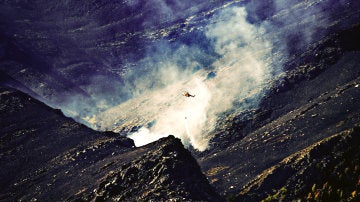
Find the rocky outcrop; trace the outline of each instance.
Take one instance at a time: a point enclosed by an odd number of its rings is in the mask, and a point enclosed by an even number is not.
[[[180,140],[171,136],[169,136],[147,146],[146,147],[151,149],[143,155],[123,165],[119,168],[110,172],[101,180],[99,185],[94,194],[83,198],[86,201],[93,197],[97,201],[188,201],[223,201],[212,187],[208,183],[205,177],[202,173],[196,161],[191,155],[189,151],[185,150]]]
[[[170,200],[177,201],[222,201],[220,197],[210,185],[200,169],[196,161],[183,146],[180,140],[171,136],[140,148],[135,148],[132,140],[112,132],[96,132],[66,117],[58,110],[53,109],[19,91],[6,87],[0,87],[0,94],[0,122],[1,126],[0,147],[1,178],[0,185],[0,200],[11,201],[17,200],[64,201],[84,200],[109,201],[123,200],[140,201],[147,200],[160,201]]]
[[[60,110],[52,109],[41,102],[19,91],[6,87],[1,86],[0,91],[0,164],[1,162],[0,185],[1,189],[0,193],[1,199],[10,200],[17,200],[19,199],[28,200],[40,198],[47,199],[52,194],[60,199],[62,191],[64,196],[68,193],[76,190],[61,191],[60,180],[67,180],[75,186],[86,185],[82,182],[76,183],[72,181],[77,180],[76,175],[83,174],[82,170],[89,166],[92,162],[100,160],[104,156],[111,156],[112,153],[122,153],[135,146],[132,140],[110,132],[97,132],[64,116]]]
[[[359,179],[360,173],[359,162],[360,164],[360,126],[347,130],[324,139],[284,159],[276,165],[271,167],[258,176],[248,184],[247,184],[234,201],[288,201],[298,199],[302,201],[356,201],[360,199],[359,193],[360,189]]]

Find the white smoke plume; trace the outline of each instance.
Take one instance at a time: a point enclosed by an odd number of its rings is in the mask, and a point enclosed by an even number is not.
[[[196,26],[183,29],[191,32],[192,28],[202,32],[205,39],[198,43],[209,43],[213,52],[210,53],[197,44],[177,42],[156,41],[156,47],[148,48],[147,56],[136,61],[136,68],[129,68],[124,78],[125,82],[123,88],[131,99],[92,117],[87,117],[87,121],[101,129],[128,132],[130,137],[134,139],[137,146],[143,145],[170,134],[180,137],[185,144],[194,146],[197,150],[205,150],[220,114],[232,110],[240,112],[257,106],[269,86],[269,80],[282,73],[284,64],[289,58],[306,49],[306,45],[319,39],[324,36],[327,30],[341,25],[341,21],[329,20],[331,13],[329,9],[335,2],[339,10],[348,4],[330,0],[320,1],[316,0],[302,1],[298,0],[289,2],[282,0],[265,1],[253,0],[245,3],[225,4],[206,13],[215,13],[205,17],[207,20],[191,21],[202,19],[198,16],[186,16],[186,23]],[[144,21],[143,27],[150,27],[157,24],[157,19],[164,15],[169,15],[169,21],[183,17],[180,11],[183,5],[177,1],[173,4],[169,4],[164,1],[152,0],[158,4],[149,3],[144,6],[144,10],[155,7],[158,14]],[[134,7],[141,6],[140,1],[128,1],[128,5]],[[190,98],[182,96],[184,90],[196,96]],[[342,17],[346,20],[351,15]],[[200,60],[209,59],[205,63]]]
[[[349,26],[349,22],[358,22],[359,1],[337,0],[267,0],[186,1],[176,0],[125,0],[123,1],[64,1],[55,5],[52,1],[41,1],[21,3],[24,7],[17,7],[18,3],[12,3],[2,9],[4,19],[8,19],[12,26],[3,26],[5,30],[25,52],[30,46],[30,55],[35,54],[35,59],[52,65],[51,70],[29,84],[33,91],[50,100],[48,104],[62,109],[64,113],[97,129],[131,132],[130,136],[135,139],[137,145],[141,145],[171,134],[181,138],[185,144],[191,144],[200,151],[205,149],[220,114],[230,109],[239,111],[257,106],[268,86],[268,81],[275,75],[282,73],[284,64],[288,61],[294,60],[306,50],[308,44],[320,40],[329,30],[333,32]],[[31,79],[20,64],[18,68],[10,68],[10,73],[16,70],[19,80],[27,84]],[[33,70],[42,72],[48,66],[36,65]],[[185,90],[196,96],[188,98],[181,95]],[[136,126],[144,127],[134,133]],[[41,55],[50,51],[51,55]],[[235,101],[237,108],[232,108]],[[144,57],[144,49],[148,50]]]
[[[234,102],[240,102],[246,98],[252,100],[251,105],[256,106],[260,100],[266,84],[270,78],[272,67],[266,62],[272,49],[271,43],[262,37],[262,32],[261,28],[248,23],[246,19],[247,15],[245,9],[241,7],[232,7],[225,9],[213,17],[205,29],[205,35],[212,44],[215,51],[219,56],[211,66],[211,72],[202,68],[196,71],[196,67],[200,65],[192,56],[201,54],[201,50],[183,45],[175,51],[167,51],[166,44],[161,45],[160,50],[154,52],[138,63],[150,65],[146,75],[135,79],[135,81],[128,84],[135,89],[136,93],[134,98],[97,116],[96,121],[104,129],[112,129],[119,130],[123,128],[141,125],[141,129],[128,136],[133,139],[138,147],[170,134],[179,137],[187,145],[191,144],[195,148],[201,151],[205,150],[211,137],[209,133],[214,129],[218,114],[232,108]],[[196,97],[185,97],[181,95],[186,90]],[[209,73],[215,76],[209,77]],[[182,61],[180,66],[178,61]]]

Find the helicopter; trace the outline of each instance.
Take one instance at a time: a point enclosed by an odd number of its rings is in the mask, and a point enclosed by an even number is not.
[[[191,95],[190,93],[186,91],[186,92],[183,93],[183,96],[188,97],[195,97],[195,95]]]

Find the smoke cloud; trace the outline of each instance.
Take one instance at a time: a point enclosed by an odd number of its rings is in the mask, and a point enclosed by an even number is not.
[[[169,44],[165,43],[158,44],[160,48],[154,50],[137,63],[149,67],[142,69],[141,77],[136,70],[128,75],[129,78],[138,77],[134,79],[129,79],[127,86],[134,89],[134,98],[127,101],[96,116],[96,121],[104,130],[111,129],[119,130],[126,128],[131,131],[132,126],[143,126],[136,132],[132,133],[128,136],[135,140],[136,145],[140,146],[170,134],[180,137],[186,145],[190,144],[195,148],[201,151],[206,150],[210,137],[210,133],[214,128],[219,114],[232,108],[235,101],[240,103],[245,99],[252,99],[251,103],[236,110],[241,110],[257,106],[264,92],[267,83],[271,77],[272,68],[267,61],[272,49],[271,43],[262,37],[262,29],[246,21],[247,14],[243,7],[227,8],[216,14],[205,28],[205,35],[217,55],[210,67],[201,67],[202,63],[196,58],[204,58],[204,53],[198,48],[180,44],[176,50],[171,49]],[[196,97],[186,97],[181,94],[186,91]]]
[[[270,80],[283,73],[283,65],[289,56],[306,48],[306,45],[324,36],[328,28],[334,26],[325,8],[330,5],[332,1],[302,1],[286,2],[282,0],[272,1],[251,1],[247,3],[227,4],[208,13],[215,13],[205,20],[206,25],[199,25],[199,29],[203,38],[198,44],[184,43],[180,41],[172,42],[165,40],[168,33],[164,34],[164,38],[147,47],[145,56],[126,66],[130,66],[122,76],[122,82],[110,92],[116,92],[127,98],[119,104],[115,104],[108,99],[99,98],[97,103],[101,104],[100,108],[104,111],[84,119],[94,127],[103,130],[112,130],[124,133],[135,140],[136,145],[140,146],[171,134],[181,138],[184,144],[190,145],[201,151],[205,150],[211,137],[211,133],[215,128],[219,115],[230,110],[237,112],[257,107],[262,98],[271,84]],[[135,9],[141,7],[145,14],[147,10],[152,10],[149,17],[141,25],[148,28],[158,24],[157,19],[168,18],[169,22],[184,18],[178,10],[194,8],[179,1],[166,2],[157,0],[153,0],[144,5],[137,1],[128,1],[127,5]],[[196,16],[188,16],[186,22],[191,24],[193,19],[200,19]],[[196,97],[185,97],[181,95],[186,91]],[[207,44],[210,50],[202,48],[199,44]]]
[[[359,1],[311,0],[303,1],[267,0],[188,1],[174,0],[149,0],[145,2],[137,0],[113,1],[102,2],[96,1],[66,1],[59,3],[44,0],[33,2],[15,2],[2,4],[2,12],[3,26],[0,26],[6,37],[19,47],[5,54],[10,65],[2,65],[2,70],[19,81],[44,98],[47,104],[61,109],[65,114],[85,123],[95,129],[120,131],[135,139],[137,145],[141,145],[171,134],[181,138],[185,144],[191,145],[200,150],[205,150],[220,114],[224,114],[230,111],[236,113],[256,107],[268,88],[272,85],[269,81],[282,75],[284,65],[287,61],[296,62],[296,57],[306,50],[308,44],[318,41],[329,31],[345,28],[359,19]],[[181,95],[187,91],[196,97],[185,97]],[[23,59],[23,51],[29,54],[29,59]]]

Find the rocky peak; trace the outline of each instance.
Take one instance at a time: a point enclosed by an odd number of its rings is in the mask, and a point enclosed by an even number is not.
[[[21,200],[32,201],[38,200],[45,201],[83,200],[110,201],[124,200],[141,201],[147,200],[160,201],[168,200],[181,201],[218,201],[222,200],[208,182],[206,178],[202,173],[198,164],[189,151],[185,149],[180,140],[172,136],[160,140],[136,149],[132,140],[113,132],[97,132],[64,116],[59,110],[55,110],[19,91],[6,87],[0,87],[1,132],[0,141],[0,162],[2,166],[0,176],[0,199],[7,201]]]
[[[196,161],[184,147],[179,139],[169,136],[149,145],[152,149],[143,155],[132,161],[123,165],[115,171],[111,171],[101,181],[94,195],[95,201],[163,201],[167,200],[178,201],[221,201],[221,198],[217,195],[215,191],[208,183]]]

